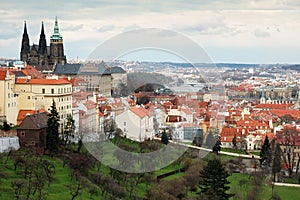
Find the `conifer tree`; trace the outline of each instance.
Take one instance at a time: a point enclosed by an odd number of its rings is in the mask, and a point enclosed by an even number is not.
[[[276,144],[274,152],[274,155],[272,165],[272,172],[274,177],[273,178],[274,180],[272,181],[275,181],[275,178],[276,174],[280,172],[281,170],[281,158],[282,154],[281,149],[279,144]]]
[[[70,139],[74,137],[74,132],[76,127],[75,126],[75,122],[71,114],[67,114],[67,121],[64,127],[63,136],[62,138],[63,140],[64,145],[68,144],[70,141]]]
[[[218,154],[221,149],[221,138],[219,137],[212,149],[215,154],[216,152],[217,156]]]
[[[270,166],[270,165],[272,161],[272,154],[270,144],[268,137],[267,135],[262,146],[260,153],[260,160],[261,164],[266,164],[264,165]]]
[[[164,129],[161,137],[161,142],[166,145],[169,143],[168,138],[168,136],[165,130]]]
[[[236,134],[235,134],[232,141],[232,146],[233,144],[234,149],[237,149],[237,139]]]
[[[46,148],[51,152],[56,152],[58,151],[59,143],[59,125],[60,117],[58,113],[56,108],[56,104],[54,100],[53,101],[51,107],[50,112],[48,115],[49,119],[48,117],[46,132]]]
[[[208,163],[203,169],[200,173],[200,177],[199,186],[201,190],[201,199],[210,199],[227,200],[231,197],[235,195],[233,194],[228,194],[227,191],[231,188],[227,185],[231,183],[227,180],[229,176],[221,162],[218,158],[213,158],[211,161],[210,159]]]

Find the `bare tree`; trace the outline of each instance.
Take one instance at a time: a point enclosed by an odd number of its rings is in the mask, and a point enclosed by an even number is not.
[[[297,140],[299,137],[297,132],[296,127],[291,127],[293,128],[284,129],[282,133],[278,134],[278,140],[283,149],[282,154],[282,158],[285,165],[289,173],[289,176],[291,176],[293,172],[294,169],[296,169],[296,173],[297,175],[299,170],[300,160],[298,154],[296,151],[296,144]]]

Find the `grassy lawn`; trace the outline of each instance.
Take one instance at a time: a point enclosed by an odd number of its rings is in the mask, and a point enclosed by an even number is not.
[[[275,186],[274,190],[276,194],[278,194],[281,198],[283,200],[299,200],[300,194],[300,189],[296,187],[291,187]],[[260,199],[265,200],[269,200],[271,196],[272,190],[271,191],[271,186],[264,186],[260,194]]]
[[[47,195],[47,199],[51,200],[64,199],[71,199],[71,194],[70,196],[69,190],[66,186],[66,185],[71,183],[70,175],[70,171],[68,167],[63,167],[61,162],[49,157],[44,156],[46,159],[51,162],[55,165],[56,173],[54,176],[55,180],[54,182],[50,184],[50,187],[46,183],[45,189],[45,193],[49,195]],[[0,199],[14,199],[14,192],[12,188],[11,187],[11,182],[17,179],[22,179],[24,178],[22,174],[19,174],[15,173],[12,160],[10,158],[5,166],[3,162],[7,158],[3,158],[1,163],[0,166],[0,170],[8,175],[7,179],[2,179],[1,181],[1,185],[0,189],[1,193]],[[89,199],[89,194],[84,189],[81,196],[75,199]]]
[[[231,182],[230,185],[230,193],[239,193],[239,198],[242,199],[246,199],[247,192],[251,192],[252,186],[253,188],[250,176],[248,174],[234,173],[227,179]],[[300,189],[296,187],[291,187],[275,186],[274,188],[274,192],[281,197],[282,200],[298,200],[300,195]],[[272,193],[272,189],[271,185],[263,184],[263,185],[260,189],[259,200],[269,200],[271,197]],[[245,185],[241,185],[239,181],[243,179],[249,182]]]
[[[249,154],[243,150],[230,148],[223,147],[222,146],[221,151],[234,153],[243,154]]]
[[[47,156],[42,157],[54,164],[56,172],[54,176],[55,180],[49,185],[45,185],[45,193],[48,194],[46,199],[52,200],[61,199],[72,199],[69,190],[66,185],[73,183],[70,177],[70,168],[67,166],[63,167],[62,162],[58,159]],[[11,181],[18,179],[23,179],[24,174],[16,173],[14,170],[13,161],[9,157],[7,164],[3,164],[6,158],[5,153],[0,158],[0,172],[6,173],[8,177],[5,179],[0,179],[0,199],[14,199],[14,192],[11,186]],[[253,186],[252,183],[252,178],[249,174],[233,173],[228,179],[230,182],[230,189],[229,193],[236,193],[239,199],[241,200],[246,199],[247,193],[251,192]],[[140,198],[145,197],[146,191],[154,185],[156,177],[165,173],[179,169],[183,166],[179,162],[175,162],[167,166],[154,172],[153,174],[154,182],[150,183],[143,182],[135,186],[134,193]],[[274,191],[284,200],[295,200],[300,198],[300,190],[299,188],[275,186]],[[272,186],[264,184],[260,189],[259,200],[269,200],[272,192]],[[92,175],[96,173],[100,173],[105,176],[110,174],[110,168],[100,163],[100,170],[98,171],[98,165],[89,169],[90,175]],[[141,145],[126,139],[121,141],[116,141],[120,144],[125,144],[133,147],[133,151],[140,151]],[[180,172],[164,178],[162,180],[172,180],[183,176],[185,172]],[[75,199],[91,199],[86,188],[78,198]],[[236,157],[225,155],[219,155],[222,162],[223,163]],[[204,163],[216,156],[214,153],[209,153],[202,159]],[[189,192],[187,197],[194,197],[198,195],[196,192]],[[98,195],[93,199],[105,199],[101,196],[101,192],[99,188]],[[102,150],[104,153],[111,150],[110,146],[106,149],[105,145]],[[243,179],[245,184],[240,184]],[[106,159],[112,159],[108,155]],[[193,157],[193,162],[197,159]],[[127,181],[124,187],[127,187]]]

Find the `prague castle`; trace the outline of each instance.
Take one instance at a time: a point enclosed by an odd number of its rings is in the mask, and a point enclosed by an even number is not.
[[[47,46],[46,38],[44,28],[44,24],[42,23],[41,31],[39,40],[39,44],[34,44],[30,45],[29,38],[27,31],[26,21],[24,24],[24,32],[22,38],[21,48],[20,55],[20,60],[29,64],[33,66],[53,66],[57,64],[61,64],[63,65],[67,62],[66,57],[64,54],[63,39],[59,31],[58,22],[56,17],[55,22],[54,31],[51,37],[50,38],[50,46]]]

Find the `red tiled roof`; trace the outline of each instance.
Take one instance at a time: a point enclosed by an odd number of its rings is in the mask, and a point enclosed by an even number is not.
[[[273,109],[275,110],[270,110],[270,112],[278,116],[279,117],[283,117],[285,115],[289,115],[294,118],[296,118],[294,119],[300,118],[300,110],[294,110],[278,109]]]
[[[0,80],[5,80],[6,74],[6,70],[0,70]]]
[[[85,105],[87,109],[92,109],[97,107],[97,104],[94,102],[90,100],[87,101],[83,104]]]
[[[72,83],[72,86],[76,86],[83,85],[82,83],[87,83],[84,79],[77,77],[73,78],[62,78],[71,83]]]
[[[20,70],[27,76],[31,76],[31,78],[36,79],[40,79],[44,77],[44,75],[39,71],[33,67],[29,65],[28,65],[24,68],[26,69]]]
[[[36,113],[40,113],[45,112],[47,111],[45,109],[35,110],[27,110],[23,109],[25,110],[19,110],[19,112],[17,118],[17,124],[19,125],[27,115],[32,115]]]
[[[148,114],[148,110],[142,107],[131,107],[130,110],[131,111],[135,114],[141,118],[143,118],[147,116]]]
[[[209,102],[198,102],[198,106],[201,108],[207,108],[209,104]]]
[[[191,109],[185,108],[181,108],[181,109],[184,113],[188,115],[192,115],[193,113],[189,110]]]
[[[264,109],[262,108],[271,109],[286,109],[293,105],[294,104],[259,104],[254,107],[256,108],[260,108]]]
[[[28,79],[22,78],[17,78],[16,80],[16,84],[32,84],[49,85],[58,85],[67,84],[71,84],[70,82],[65,80],[65,79],[60,78],[58,79],[30,79],[28,82]]]
[[[88,99],[88,96],[90,96],[94,93],[90,92],[76,92],[78,93],[73,93],[72,95],[73,99],[78,100],[83,100]]]

